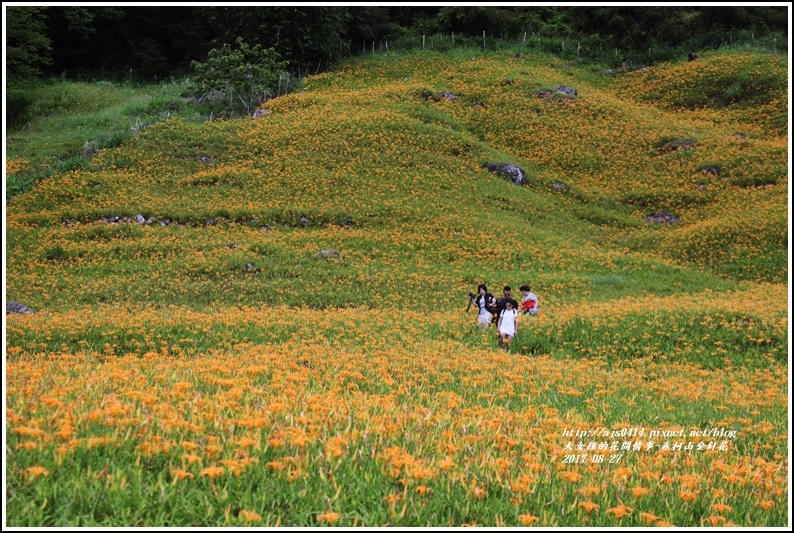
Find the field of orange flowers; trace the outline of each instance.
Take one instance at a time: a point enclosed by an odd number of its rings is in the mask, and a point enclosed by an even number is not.
[[[9,202],[6,215],[6,298],[37,310],[6,318],[6,524],[13,526],[647,526],[785,526],[788,522],[788,136],[780,121],[787,108],[786,60],[774,55],[704,54],[701,60],[609,76],[540,57],[457,50],[366,58],[306,80],[306,90],[270,101],[266,118],[195,123],[167,119],[116,148],[100,152],[86,168],[50,178]],[[493,293],[528,283],[541,298],[541,315],[522,318],[510,352],[498,350],[494,329],[481,332],[465,296],[484,280]],[[519,188],[482,168],[492,161],[516,163],[527,172],[529,184]],[[654,211],[673,212],[681,224],[657,227],[644,221]],[[696,143],[692,149],[668,152],[662,146],[678,138]],[[548,95],[560,84],[577,88],[576,98]],[[6,163],[6,173],[19,172],[24,158]]]

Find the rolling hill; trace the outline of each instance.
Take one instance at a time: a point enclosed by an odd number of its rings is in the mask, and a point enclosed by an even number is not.
[[[175,118],[155,123],[119,146],[100,151],[87,166],[49,178],[8,202],[6,218],[6,298],[36,309],[34,314],[6,316],[8,524],[41,525],[427,525],[783,525],[787,515],[788,84],[786,58],[772,54],[712,52],[695,61],[608,73],[542,56],[457,49],[360,58],[305,80],[305,90],[268,101],[264,117],[196,122]],[[499,351],[492,330],[482,334],[466,309],[466,295],[484,281],[493,293],[528,283],[540,297],[541,315],[523,318],[510,354]],[[679,431],[687,451],[648,443],[651,431]],[[485,169],[490,162],[516,165],[527,175],[523,186]],[[731,438],[708,439],[692,432],[713,429],[734,432]],[[644,433],[631,439],[614,437],[633,427]],[[588,432],[585,439],[569,439],[572,430]]]

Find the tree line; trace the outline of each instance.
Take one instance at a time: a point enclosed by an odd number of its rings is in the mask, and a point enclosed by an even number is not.
[[[528,38],[586,39],[604,49],[625,51],[665,49],[717,47],[734,39],[780,35],[780,46],[787,46],[788,16],[787,6],[721,6],[705,7],[669,6],[614,6],[592,7],[570,6],[495,7],[487,6],[368,6],[356,7],[326,6],[279,7],[223,6],[10,6],[6,8],[6,78],[8,83],[42,77],[50,77],[152,80],[189,71],[192,60],[205,61],[210,51],[241,38],[248,44],[274,49],[293,71],[328,69],[339,59],[368,50],[370,42],[381,50],[384,42],[435,34],[457,35],[460,41],[486,35],[492,39],[516,40]]]

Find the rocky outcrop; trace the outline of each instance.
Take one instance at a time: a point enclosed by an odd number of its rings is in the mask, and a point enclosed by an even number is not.
[[[556,87],[556,92],[559,93],[564,94],[568,96],[577,96],[578,94],[577,90],[571,87],[569,87],[562,85],[560,85]]]
[[[676,140],[667,143],[657,149],[658,153],[664,153],[681,150],[693,149],[696,147],[696,143],[694,141],[684,140]]]
[[[517,185],[525,185],[528,183],[524,171],[517,166],[505,163],[488,163],[483,167],[490,172],[497,174],[511,182]]]
[[[653,213],[652,213],[645,218],[646,222],[652,224],[661,224],[668,225],[677,224],[681,221],[674,215],[670,213],[662,211],[658,211]]]
[[[328,249],[324,250],[320,250],[317,255],[322,259],[327,260],[332,258],[336,260],[341,260],[342,258],[341,253],[336,249]]]
[[[20,303],[14,302],[6,302],[6,315],[15,314],[20,314],[24,315],[31,314],[35,312],[34,310]]]

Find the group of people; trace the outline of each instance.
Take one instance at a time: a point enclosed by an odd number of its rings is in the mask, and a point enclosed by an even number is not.
[[[478,318],[478,324],[485,331],[492,323],[496,324],[499,345],[507,351],[513,338],[517,335],[518,321],[520,314],[535,316],[539,311],[538,299],[528,285],[522,285],[519,289],[523,297],[520,305],[511,295],[513,290],[508,286],[503,287],[503,296],[497,299],[487,290],[486,284],[479,284],[477,295],[470,294],[470,303],[479,309]]]

